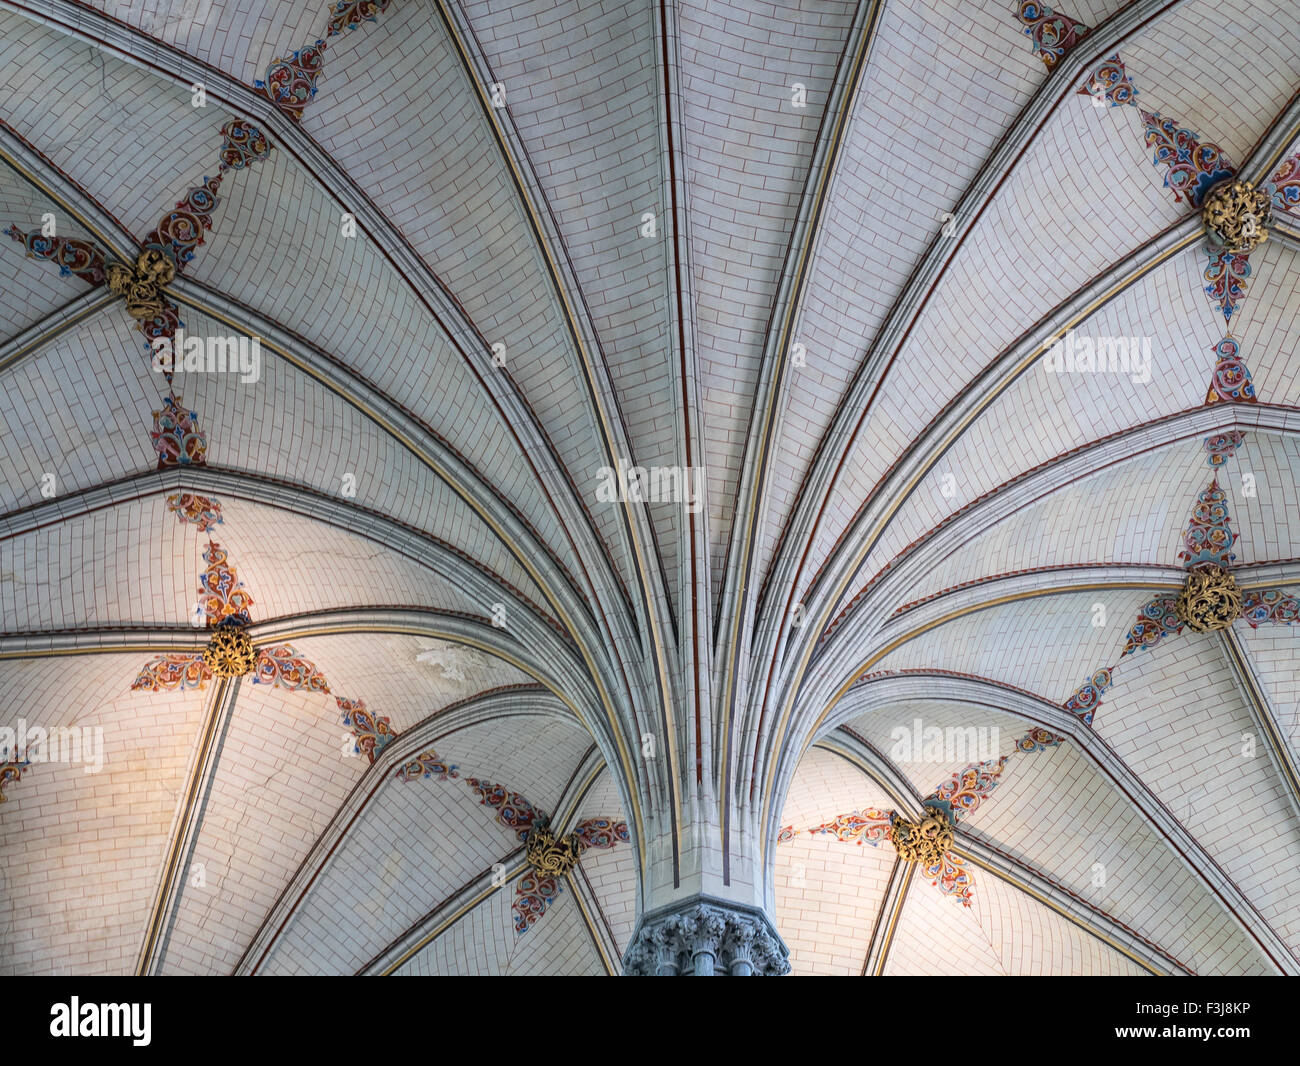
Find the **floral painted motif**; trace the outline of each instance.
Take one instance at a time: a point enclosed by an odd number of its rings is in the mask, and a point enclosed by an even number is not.
[[[340,0],[332,10],[327,29],[327,39],[345,31],[357,28],[364,21],[375,22],[377,14],[381,13],[387,9],[390,0]]]
[[[866,809],[836,816],[833,820],[810,828],[807,832],[812,835],[831,835],[841,842],[850,842],[860,846],[864,841],[876,847],[882,840],[888,840],[892,812],[876,809]]]
[[[922,801],[925,806],[944,806],[954,823],[961,817],[974,812],[997,784],[1008,756],[1003,756],[997,759],[967,766],[938,787],[933,794]]]
[[[1216,434],[1204,439],[1203,446],[1206,452],[1208,464],[1213,468],[1224,465],[1244,442],[1246,434],[1235,430],[1224,433]]]
[[[1017,741],[1016,750],[1025,753],[1033,753],[1046,750],[1047,748],[1057,746],[1063,742],[1064,738],[1060,737],[1041,727],[1035,726],[1024,736]]]
[[[1084,87],[1078,90],[1078,94],[1089,96],[1101,106],[1100,101],[1105,100],[1111,107],[1127,105],[1137,106],[1138,91],[1125,69],[1119,55],[1115,54],[1102,61],[1090,76]]]
[[[200,578],[200,601],[209,627],[228,622],[246,626],[251,620],[249,609],[254,601],[237,577],[235,569],[228,564],[228,553],[214,540],[202,555],[208,565]]]
[[[328,694],[330,690],[324,677],[312,662],[306,659],[290,645],[284,644],[258,649],[252,680],[254,684],[266,684],[294,691],[303,690]]]
[[[370,715],[363,700],[353,700],[342,697],[336,697],[336,704],[343,713],[342,724],[351,728],[354,735],[358,738],[353,751],[365,755],[370,765],[374,764],[376,755],[398,735],[391,728],[390,720],[386,717]]]
[[[594,848],[603,849],[613,848],[616,844],[630,842],[630,834],[626,822],[600,817],[586,819],[579,823],[574,829],[582,849]]]
[[[242,169],[267,158],[271,150],[270,142],[259,128],[241,119],[232,121],[221,127],[222,141],[219,170]]]
[[[965,768],[923,803],[928,806],[941,806],[952,817],[957,810],[969,812],[974,810],[993,788],[1005,762],[1004,758]],[[890,842],[889,830],[896,812],[873,809],[868,809],[838,816],[831,821],[807,830],[810,835],[833,835],[837,840],[861,846],[864,841],[877,847],[881,841]],[[961,860],[950,852],[945,852],[940,862],[923,868],[926,876],[946,894],[953,895],[964,905],[969,906],[973,881]],[[778,834],[777,844],[787,842],[800,833],[791,825],[783,827]]]
[[[1154,598],[1140,608],[1138,618],[1129,631],[1123,652],[1126,656],[1141,648],[1152,649],[1162,638],[1179,633],[1184,625],[1175,611],[1176,595],[1163,595]]]
[[[104,252],[92,242],[75,238],[55,237],[45,237],[38,228],[25,234],[14,225],[4,232],[16,241],[24,245],[28,257],[34,259],[44,259],[57,265],[61,276],[76,276],[92,286],[104,285],[106,278],[106,261]]]
[[[1167,168],[1164,185],[1172,190],[1177,200],[1189,203],[1191,207],[1200,209],[1206,192],[1216,184],[1234,176],[1235,169],[1216,144],[1200,142],[1196,134],[1178,126],[1174,119],[1161,116],[1157,113],[1139,110],[1145,129],[1146,145],[1155,149],[1153,164]]]
[[[518,839],[523,842],[534,822],[545,816],[523,797],[499,785],[475,778],[466,778],[466,783],[479,795],[481,804],[495,810],[497,820],[501,825],[514,830]]]
[[[1074,692],[1063,704],[1063,708],[1072,712],[1086,725],[1092,725],[1096,709],[1100,703],[1102,695],[1111,684],[1112,676],[1110,669],[1102,669],[1097,672]]]
[[[432,778],[442,782],[459,777],[457,766],[446,762],[432,749],[426,749],[402,766],[395,774],[396,779],[408,783],[423,778]]]
[[[1233,338],[1225,337],[1212,349],[1216,354],[1216,361],[1205,403],[1209,405],[1222,402],[1239,402],[1256,403],[1257,399],[1249,370],[1239,354],[1239,346]]]
[[[1049,7],[1035,0],[1022,0],[1016,17],[1025,28],[1024,33],[1032,38],[1034,53],[1040,56],[1049,71],[1090,32],[1089,28],[1076,20],[1057,14]]]
[[[4,791],[5,787],[11,783],[19,780],[23,771],[29,767],[30,761],[25,758],[19,759],[16,752],[0,761],[0,804],[7,801]]]
[[[202,184],[190,188],[186,194],[146,237],[144,243],[145,248],[158,248],[171,257],[179,272],[193,259],[195,249],[203,242],[205,230],[212,230],[213,213],[220,202],[216,194],[222,179],[220,171],[214,178],[204,177]]]
[[[1279,210],[1300,211],[1300,151],[1286,159],[1278,170],[1263,187],[1270,193],[1273,206]]]
[[[132,690],[146,690],[154,692],[203,688],[212,677],[211,671],[205,663],[200,652],[163,653],[147,662],[131,686]]]
[[[1226,503],[1226,495],[1215,480],[1200,493],[1189,523],[1183,534],[1184,547],[1178,557],[1188,569],[1202,563],[1210,562],[1226,568],[1236,559],[1235,554],[1230,550],[1236,539],[1230,525],[1230,518]]]
[[[150,434],[154,448],[159,457],[158,464],[159,469],[180,465],[206,465],[207,441],[197,425],[197,412],[186,410],[180,403],[180,398],[173,393],[164,400],[163,409],[153,412],[154,426]]]
[[[557,878],[550,876],[542,876],[531,870],[522,876],[517,884],[515,898],[512,908],[516,933],[523,934],[538,921],[546,910],[558,897],[562,888]]]
[[[1300,600],[1277,589],[1255,590],[1245,591],[1243,598],[1242,617],[1253,629],[1264,623],[1283,625],[1291,625],[1300,619]]]
[[[135,321],[136,328],[145,336],[145,350],[153,354],[153,342],[159,338],[166,337],[174,340],[177,330],[183,327],[184,323],[180,316],[178,307],[164,292],[161,297],[162,301],[162,311],[151,319]],[[165,370],[163,376],[169,387],[173,384],[173,373],[169,370]]]
[[[1246,280],[1252,271],[1246,253],[1232,253],[1225,250],[1217,250],[1207,245],[1204,250],[1209,258],[1203,276],[1207,283],[1204,290],[1223,315],[1226,321],[1230,321],[1246,291]]]
[[[268,68],[265,80],[255,80],[254,87],[261,90],[279,109],[295,122],[300,122],[306,106],[316,93],[316,81],[323,67],[323,54],[327,45],[323,39],[294,51],[290,56],[276,58]]]
[[[176,515],[181,524],[193,524],[202,532],[208,532],[223,521],[220,502],[205,496],[188,493],[177,493],[169,495],[166,499],[168,510]]]
[[[924,868],[925,875],[931,879],[931,884],[937,886],[945,894],[954,896],[963,906],[970,907],[972,895],[973,880],[962,859],[951,852],[944,852],[939,863]]]

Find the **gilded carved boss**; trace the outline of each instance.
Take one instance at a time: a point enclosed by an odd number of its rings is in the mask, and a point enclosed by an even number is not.
[[[548,821],[540,821],[532,826],[526,839],[526,857],[530,865],[539,875],[557,877],[569,873],[577,863],[580,855],[580,846],[578,836],[574,832],[559,840],[550,828]]]
[[[256,661],[256,654],[251,640],[241,627],[227,624],[216,629],[202,655],[203,661],[216,677],[231,678],[245,675],[253,669]]]
[[[1198,632],[1211,632],[1228,628],[1236,618],[1240,617],[1242,609],[1242,594],[1231,574],[1224,568],[1215,564],[1204,564],[1191,570],[1175,604],[1176,615],[1189,627]]]
[[[926,866],[933,866],[939,863],[944,853],[951,848],[954,838],[953,827],[942,810],[934,807],[926,807],[927,816],[915,824],[899,817],[890,826],[890,838],[900,858],[909,862],[918,862]]]
[[[1266,192],[1255,189],[1248,181],[1232,180],[1216,185],[1206,196],[1202,210],[1202,218],[1211,241],[1232,253],[1246,253],[1268,239],[1268,227],[1272,222],[1270,197]]]
[[[163,288],[176,277],[175,264],[165,253],[155,248],[149,248],[140,253],[134,267],[117,263],[108,265],[105,272],[108,286],[113,293],[125,300],[127,312],[134,319],[141,322],[149,322],[162,315],[164,310]]]

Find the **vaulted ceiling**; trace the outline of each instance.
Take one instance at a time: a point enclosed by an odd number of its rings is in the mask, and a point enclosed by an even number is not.
[[[0,668],[10,720],[103,732],[100,770],[31,752],[0,765],[0,967],[11,973],[620,973],[640,914],[687,887],[724,883],[772,913],[796,973],[1300,973],[1300,909],[1292,883],[1300,842],[1300,489],[1300,32],[1289,0],[1062,0],[1059,11],[1011,0],[604,1],[0,0]],[[1268,241],[1244,254],[1209,245],[1200,210],[1209,187],[1235,175],[1263,192],[1274,214]],[[1210,562],[1231,573],[1245,600],[1230,627],[1199,633],[1172,606],[1189,575]],[[182,334],[258,341],[254,373],[159,367],[149,342]],[[700,471],[700,503],[602,499],[600,470],[621,465]],[[933,871],[895,854],[888,818],[921,818],[936,795],[959,814],[956,843]],[[523,839],[544,813],[582,848],[573,870],[549,881],[529,865]],[[132,314],[115,280],[151,247],[176,270],[147,314]],[[1109,372],[1053,363],[1067,335],[1149,352],[1149,365]],[[253,674],[215,676],[201,654],[223,621],[252,640]],[[999,737],[979,758],[902,750],[914,726]]]

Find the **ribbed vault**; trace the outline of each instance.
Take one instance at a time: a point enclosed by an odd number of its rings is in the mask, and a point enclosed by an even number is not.
[[[798,973],[1300,973],[1300,914],[1289,884],[1300,839],[1296,669],[1300,586],[1300,90],[1300,33],[1287,0],[1074,0],[1053,15],[1078,25],[1056,54],[1024,8],[1007,0],[647,3],[245,0],[0,0],[0,586],[0,671],[15,720],[98,738],[99,770],[58,758],[52,739],[0,766],[4,969],[16,973],[621,974],[648,915],[699,895],[768,913]],[[1235,260],[1209,246],[1199,210],[1206,187],[1233,174],[1266,192],[1276,219],[1268,241]],[[1228,629],[1196,633],[1169,613],[1190,572],[1211,559],[1227,568],[1246,600]],[[148,339],[177,332],[258,351],[256,373],[157,367]],[[954,844],[935,871],[899,857],[891,829],[960,793]],[[112,273],[152,247],[176,267],[152,321],[130,315]],[[1133,339],[1144,368],[1056,372],[1066,337]],[[671,471],[688,497],[609,500],[602,470]],[[254,672],[223,678],[202,657],[215,632],[234,627],[251,641]],[[544,820],[580,850],[562,874],[544,875],[525,847]],[[996,737],[980,755],[903,750],[914,729]]]

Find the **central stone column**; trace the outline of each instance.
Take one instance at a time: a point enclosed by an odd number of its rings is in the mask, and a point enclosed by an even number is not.
[[[624,959],[624,971],[627,976],[782,976],[790,971],[787,948],[763,910],[706,896],[697,896],[650,913],[641,919]]]

